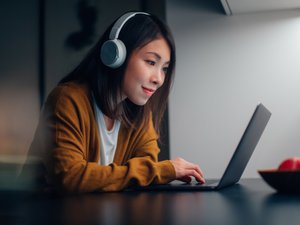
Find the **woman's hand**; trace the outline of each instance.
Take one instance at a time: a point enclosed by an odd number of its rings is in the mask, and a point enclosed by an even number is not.
[[[179,157],[173,160],[170,160],[173,165],[175,169],[176,175],[176,179],[181,181],[189,183],[193,179],[190,177],[195,177],[196,180],[201,183],[205,183],[205,179],[204,178],[203,173],[198,165],[191,163]]]

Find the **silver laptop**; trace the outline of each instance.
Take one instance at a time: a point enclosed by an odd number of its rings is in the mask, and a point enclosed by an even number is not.
[[[271,112],[262,104],[258,104],[246,128],[234,153],[225,170],[221,179],[217,180],[206,180],[206,184],[201,184],[196,182],[186,183],[179,181],[174,181],[168,184],[160,185],[152,185],[145,187],[138,187],[134,190],[147,190],[151,191],[158,190],[193,190],[197,191],[206,190],[217,190],[234,184],[239,181],[254,150],[271,116]]]

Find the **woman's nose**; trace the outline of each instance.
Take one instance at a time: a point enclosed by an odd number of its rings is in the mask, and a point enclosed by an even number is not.
[[[165,75],[163,71],[158,71],[154,73],[151,78],[151,82],[156,85],[160,87],[160,85],[161,87],[164,81]]]

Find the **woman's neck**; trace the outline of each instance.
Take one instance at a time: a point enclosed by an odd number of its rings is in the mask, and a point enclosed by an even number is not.
[[[114,125],[114,120],[110,118],[105,115],[103,115],[106,127],[108,131],[112,130],[112,129]]]

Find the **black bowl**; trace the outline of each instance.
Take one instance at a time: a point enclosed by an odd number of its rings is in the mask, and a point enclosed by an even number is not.
[[[296,193],[300,194],[300,171],[294,171],[286,170],[280,171],[277,169],[272,169],[268,170],[259,170],[258,172],[261,176],[268,184],[279,192],[290,193]]]

